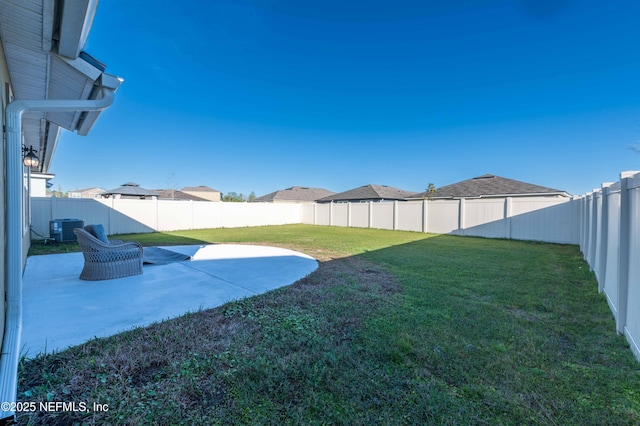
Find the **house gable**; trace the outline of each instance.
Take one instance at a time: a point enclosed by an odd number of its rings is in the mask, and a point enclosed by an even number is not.
[[[188,187],[181,188],[181,192],[207,201],[221,201],[221,192],[215,189],[211,188],[207,186],[201,185],[202,186]]]
[[[294,186],[289,188],[273,192],[254,199],[253,202],[313,202],[317,200],[334,194],[334,192],[321,188],[315,188],[298,186]]]

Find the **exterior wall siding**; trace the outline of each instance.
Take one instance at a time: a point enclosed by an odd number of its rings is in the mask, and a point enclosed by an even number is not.
[[[8,92],[10,85],[9,75],[2,43],[0,43],[0,108],[1,112],[0,121],[4,130],[5,124],[5,111],[10,95]],[[2,345],[5,326],[5,310],[4,295],[7,290],[7,286],[5,270],[5,261],[0,262],[0,276],[2,280],[2,297],[3,303],[0,303],[0,348]],[[4,149],[0,149],[0,163],[2,167],[0,175],[0,187],[3,188],[0,197],[0,211],[4,212],[6,204],[5,193],[4,188],[6,188],[5,173],[5,158]],[[6,241],[5,234],[5,219],[3,213],[0,217],[0,241]],[[6,259],[6,245],[2,244],[0,250],[0,255],[2,259]]]

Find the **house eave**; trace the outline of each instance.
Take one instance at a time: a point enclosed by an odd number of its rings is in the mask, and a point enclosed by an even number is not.
[[[94,18],[99,0],[75,0],[73,1],[64,1],[61,13],[59,19],[60,22],[59,29],[58,54],[65,57],[74,59],[78,57],[85,46]]]

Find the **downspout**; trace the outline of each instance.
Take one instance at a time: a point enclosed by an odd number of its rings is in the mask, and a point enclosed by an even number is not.
[[[0,401],[9,403],[0,405],[0,423],[6,423],[8,419],[15,416],[15,404],[17,397],[17,372],[19,357],[22,322],[22,274],[23,270],[22,253],[23,240],[22,225],[22,185],[23,173],[21,157],[22,137],[22,114],[26,111],[55,112],[90,111],[100,111],[109,107],[113,102],[115,88],[102,87],[103,98],[96,100],[17,100],[10,103],[5,110],[7,130],[5,149],[5,165],[6,181],[5,194],[6,200],[5,223],[6,234],[5,249],[5,276],[7,285],[6,300],[6,314],[5,330],[0,361]]]

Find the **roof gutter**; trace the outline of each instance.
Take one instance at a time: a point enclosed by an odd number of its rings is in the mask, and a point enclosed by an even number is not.
[[[22,185],[23,173],[21,157],[22,137],[22,114],[26,111],[57,112],[84,111],[100,111],[109,107],[113,102],[115,88],[102,86],[103,99],[91,100],[16,100],[8,104],[5,111],[7,128],[5,161],[6,181],[5,193],[6,199],[5,226],[6,231],[5,266],[5,278],[7,283],[5,332],[2,347],[2,354],[0,358],[0,401],[9,402],[0,407],[0,423],[6,422],[11,418],[15,418],[15,404],[17,397],[17,375],[22,325],[22,274],[23,270],[22,251],[23,242],[22,221]]]

